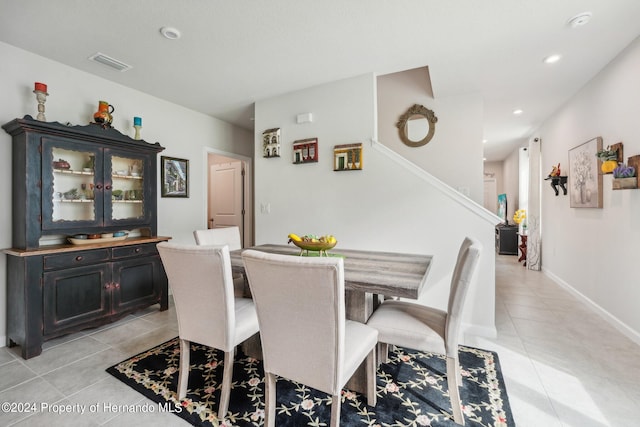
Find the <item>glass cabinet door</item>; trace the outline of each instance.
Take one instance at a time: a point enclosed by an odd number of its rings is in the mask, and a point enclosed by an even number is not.
[[[105,188],[110,188],[110,198],[105,192],[105,215],[106,224],[133,224],[145,221],[148,214],[148,208],[145,204],[145,175],[150,169],[148,161],[144,156],[137,156],[132,154],[106,150],[105,155],[105,174],[110,182]]]
[[[148,156],[105,148],[94,148],[89,144],[78,144],[50,139],[43,142],[43,205],[42,226],[43,230],[74,229],[94,230],[100,232],[99,228],[115,226],[129,229],[149,221],[151,210],[145,202],[148,198],[145,182],[146,175],[152,168]]]
[[[99,226],[102,220],[102,181],[100,177],[102,173],[100,149],[91,149],[90,146],[60,141],[44,140],[42,161],[43,179],[42,185],[43,189],[43,214],[42,223],[43,229],[55,229],[79,226]]]

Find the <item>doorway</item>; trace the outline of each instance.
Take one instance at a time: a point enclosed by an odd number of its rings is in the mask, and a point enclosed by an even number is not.
[[[205,177],[206,201],[205,210],[206,228],[219,228],[231,226],[239,226],[243,248],[253,245],[253,209],[251,196],[251,159],[244,156],[208,149],[206,155],[206,169],[207,173]]]

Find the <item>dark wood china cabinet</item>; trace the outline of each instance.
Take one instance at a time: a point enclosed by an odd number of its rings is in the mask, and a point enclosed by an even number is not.
[[[70,126],[52,122],[42,122],[26,116],[1,126],[12,136],[12,248],[3,250],[7,255],[7,337],[9,346],[20,345],[22,357],[26,359],[39,355],[44,341],[62,335],[112,322],[134,311],[159,303],[161,311],[168,309],[168,289],[166,276],[156,248],[157,243],[169,238],[157,236],[157,154],[165,149],[159,145],[133,139],[112,128],[98,125]]]

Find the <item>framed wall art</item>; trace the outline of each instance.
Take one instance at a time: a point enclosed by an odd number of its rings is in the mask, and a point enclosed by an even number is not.
[[[318,138],[309,138],[306,139],[294,141],[293,146],[293,163],[296,164],[318,162]]]
[[[569,150],[569,172],[570,208],[603,208],[603,180],[599,165],[600,162],[595,154],[602,149],[602,137],[597,137]]]
[[[276,157],[280,157],[280,128],[274,128],[263,131],[263,157],[267,158]]]
[[[363,166],[362,149],[362,143],[354,143],[352,144],[343,144],[334,146],[334,171],[358,170],[362,170]]]
[[[188,198],[189,196],[188,185],[188,160],[170,157],[161,156],[161,197],[177,197]]]

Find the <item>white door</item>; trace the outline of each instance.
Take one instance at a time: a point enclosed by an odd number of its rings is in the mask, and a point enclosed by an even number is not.
[[[209,183],[210,194],[209,201],[209,228],[218,228],[232,226],[238,226],[243,234],[243,218],[244,214],[243,199],[244,192],[243,185],[243,172],[242,162],[237,162],[215,164],[210,166]]]

